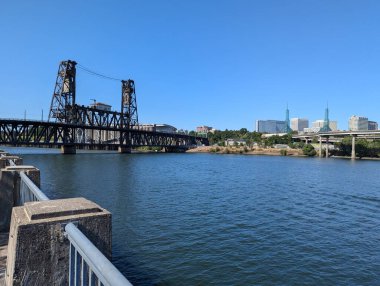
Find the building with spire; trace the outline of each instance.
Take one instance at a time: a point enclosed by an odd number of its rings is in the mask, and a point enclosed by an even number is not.
[[[292,131],[292,130],[290,126],[289,111],[288,107],[287,105],[286,112],[285,127],[284,132],[287,133],[291,133]]]
[[[325,110],[325,116],[323,124],[323,127],[319,130],[322,132],[328,132],[333,130],[330,128],[329,111],[328,105]]]

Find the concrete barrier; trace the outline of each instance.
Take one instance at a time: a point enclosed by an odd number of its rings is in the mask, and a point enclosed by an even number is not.
[[[7,167],[5,166],[10,166],[9,161],[10,160],[12,160],[15,164],[16,165],[23,165],[23,159],[17,156],[3,155],[1,156],[0,157],[0,169],[3,168]]]
[[[20,172],[24,171],[39,188],[40,184],[40,172],[36,167],[30,166],[20,165],[22,166],[8,166],[0,170],[0,231],[4,231],[8,232],[9,230],[11,218],[12,208],[16,206],[20,205]]]
[[[6,278],[7,285],[68,285],[69,261],[69,242],[65,237],[64,227],[69,222],[74,222],[77,226],[107,258],[111,258],[111,214],[106,210],[94,203],[83,198],[76,198],[74,199],[52,200],[48,201],[27,203],[23,206],[13,208],[9,239]]]
[[[41,201],[24,203],[25,192],[20,189],[28,188],[36,194],[36,189],[40,188],[40,171],[33,166],[21,165],[15,165],[9,166],[9,159],[22,164],[22,159],[8,154],[4,167],[0,169],[0,231],[9,231],[9,237],[7,253],[7,263],[5,277],[5,285],[69,285],[70,256],[74,254],[70,247],[70,242],[65,231],[67,223],[73,223],[83,234],[106,258],[111,259],[112,228],[111,219],[111,213],[85,198],[77,198],[57,200],[45,200],[41,197],[36,198]],[[115,268],[119,278],[119,285],[131,285]],[[28,178],[20,174],[24,172]],[[21,192],[24,196],[22,200]],[[91,263],[98,260],[94,259]]]

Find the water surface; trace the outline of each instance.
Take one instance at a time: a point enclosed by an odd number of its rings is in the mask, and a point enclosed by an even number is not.
[[[32,164],[41,169],[42,188],[50,198],[65,198],[82,196],[94,201],[113,213],[113,261],[134,285],[380,285],[380,199],[379,188],[380,162],[331,159],[207,154],[105,154],[95,153],[71,155],[45,154],[22,155],[26,164]]]

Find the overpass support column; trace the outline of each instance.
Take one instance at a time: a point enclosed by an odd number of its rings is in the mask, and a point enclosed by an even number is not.
[[[319,157],[322,158],[322,136],[320,136],[319,139]]]
[[[326,140],[326,158],[330,157],[329,156],[329,138],[327,135]]]
[[[352,135],[352,146],[351,159],[356,159],[356,155],[355,146],[356,136],[354,135]]]

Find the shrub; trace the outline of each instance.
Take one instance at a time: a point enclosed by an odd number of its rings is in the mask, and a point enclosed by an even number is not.
[[[308,144],[304,146],[302,150],[303,150],[303,154],[311,157],[316,155],[316,151],[314,147],[315,146],[310,145],[312,144]]]
[[[287,156],[287,150],[282,149],[281,151],[280,149],[280,154],[283,156]]]

